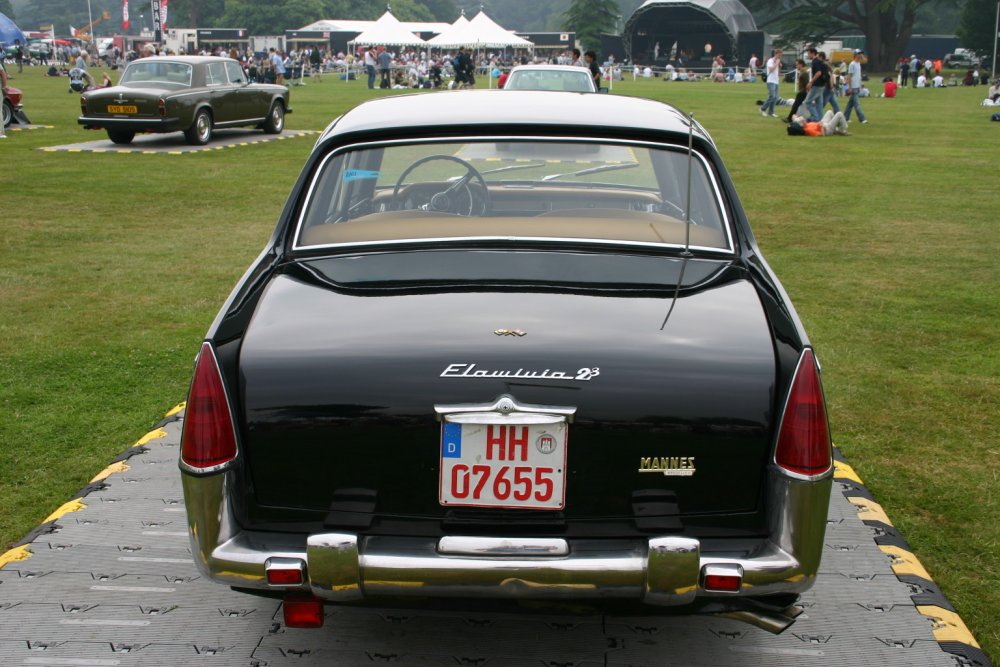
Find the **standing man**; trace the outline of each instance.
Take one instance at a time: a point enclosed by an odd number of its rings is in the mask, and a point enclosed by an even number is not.
[[[803,103],[807,110],[807,118],[811,121],[818,121],[821,115],[824,91],[829,83],[829,69],[819,57],[815,47],[808,47],[807,54],[810,59],[810,79],[807,85],[807,94]]]
[[[588,50],[584,55],[587,67],[589,68],[596,90],[600,90],[601,78],[601,71],[599,66],[596,61],[596,53],[592,50]]]
[[[775,109],[778,99],[778,93],[781,74],[780,75],[782,50],[780,49],[775,49],[771,58],[767,61],[766,65],[767,75],[766,80],[768,91],[768,96],[761,108],[761,115],[764,116],[776,117]]]
[[[849,122],[852,109],[857,110],[857,115],[862,124],[866,124],[867,120],[865,115],[862,110],[858,101],[858,95],[862,86],[862,78],[861,59],[863,55],[861,51],[856,49],[853,54],[853,59],[848,68],[847,83],[849,99],[845,109],[845,117]]]
[[[796,74],[796,95],[791,110],[784,122],[790,123],[805,99],[808,91],[807,87],[810,79],[810,73],[803,59],[799,58],[795,60]]]
[[[920,61],[915,54],[912,54],[910,61],[910,74],[911,80],[915,88],[919,74],[919,70],[921,66],[921,62]]]
[[[269,48],[271,66],[275,75],[275,83],[279,85],[283,84],[286,71],[284,60],[279,52],[278,53],[274,47]]]
[[[21,44],[20,39],[16,39],[14,49],[14,56],[18,69],[18,73],[23,73],[23,65],[25,52],[25,48]]]
[[[309,53],[309,59],[312,78],[317,81],[321,81],[322,54],[318,46],[314,46]]]
[[[378,66],[381,77],[380,82],[380,88],[386,89],[391,87],[390,77],[392,61],[391,54],[383,47],[381,47],[378,56]]]
[[[909,76],[909,61],[904,57],[900,59],[899,68],[900,74],[899,78],[900,80],[900,84],[903,88],[907,86],[907,80]]]
[[[367,73],[368,81],[368,87],[370,90],[375,88],[376,68],[376,58],[372,47],[368,47],[364,53],[364,65]]]
[[[8,79],[6,70],[3,64],[3,50],[1,45],[0,47],[0,103],[4,103],[3,100],[6,96]],[[0,120],[0,139],[7,139],[4,126],[2,120]]]
[[[752,53],[751,57],[748,64],[749,71],[753,81],[755,80],[758,66],[758,58],[756,53]]]
[[[828,103],[836,114],[842,112],[836,98],[835,81],[834,73],[827,60],[826,52],[819,52],[819,57],[826,69],[827,75],[827,85],[823,92],[823,99],[820,108],[821,113]]]

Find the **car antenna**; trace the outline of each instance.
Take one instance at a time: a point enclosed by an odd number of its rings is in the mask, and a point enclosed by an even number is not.
[[[688,138],[688,164],[685,221],[685,246],[682,255],[682,261],[670,307],[661,324],[660,331],[664,329],[676,305],[683,280],[688,259],[693,256],[690,251],[691,203],[691,193],[693,150],[693,135],[694,119],[693,114],[688,114],[689,131]]]
[[[691,205],[692,173],[693,151],[693,128],[695,123],[693,113],[688,113],[688,120],[689,127],[688,140],[688,154],[687,185],[687,198],[685,218],[685,245],[683,257],[691,257],[690,249]]]

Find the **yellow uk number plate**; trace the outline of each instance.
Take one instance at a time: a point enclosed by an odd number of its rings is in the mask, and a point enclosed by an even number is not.
[[[138,110],[136,105],[108,105],[107,108],[108,113],[119,114],[136,114]]]

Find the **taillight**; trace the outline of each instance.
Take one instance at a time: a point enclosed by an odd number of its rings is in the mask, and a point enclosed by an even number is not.
[[[208,468],[226,463],[234,458],[237,452],[233,421],[214,351],[208,343],[204,343],[198,358],[185,410],[181,447],[181,459],[187,465],[196,468]]]
[[[832,464],[832,450],[825,403],[817,365],[811,350],[807,348],[801,356],[785,407],[778,437],[775,459],[778,466],[793,473],[809,476],[819,475],[829,470]]]
[[[86,115],[87,109],[87,101],[86,97],[81,96],[80,100],[81,112],[82,114]]]
[[[157,106],[159,115],[162,117],[166,117],[165,105],[165,101],[163,98],[159,98]]]

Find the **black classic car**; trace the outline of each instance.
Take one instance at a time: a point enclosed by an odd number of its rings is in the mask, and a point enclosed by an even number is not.
[[[265,133],[280,134],[284,127],[286,114],[291,113],[288,88],[280,85],[249,83],[240,62],[228,58],[191,56],[141,58],[129,63],[117,86],[91,90],[81,95],[81,115],[77,121],[87,129],[105,129],[112,142],[119,144],[129,144],[137,133],[165,133],[183,131],[187,143],[203,146],[210,141],[214,128],[246,126],[260,127]]]
[[[464,91],[383,98],[362,104],[331,123],[315,145],[269,242],[224,304],[200,349],[184,418],[180,463],[193,552],[204,575],[243,591],[283,597],[286,624],[297,627],[321,626],[325,603],[545,605],[730,615],[778,632],[793,622],[798,596],[812,585],[820,562],[832,476],[831,444],[818,362],[789,299],[759,251],[729,175],[707,131],[670,105],[629,97],[533,91]]]

